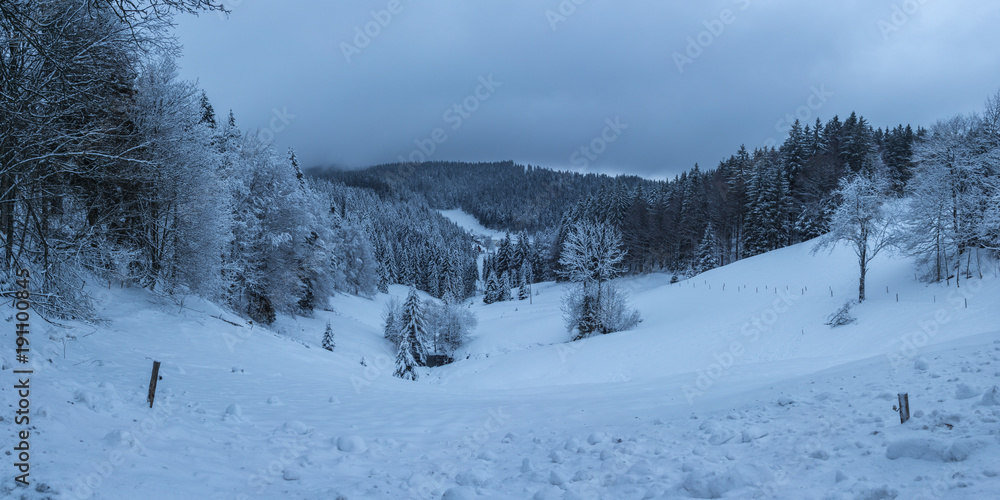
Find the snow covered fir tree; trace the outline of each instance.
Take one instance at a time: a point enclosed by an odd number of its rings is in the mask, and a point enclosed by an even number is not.
[[[335,343],[334,334],[330,322],[327,322],[324,333],[322,343],[322,348],[330,351],[334,351],[335,347]]]
[[[399,342],[397,348],[397,353],[394,376],[407,380],[417,380],[418,376],[416,368],[427,364],[427,353],[422,340],[426,337],[426,328],[423,307],[415,289],[411,289],[402,308],[402,314],[400,320]]]

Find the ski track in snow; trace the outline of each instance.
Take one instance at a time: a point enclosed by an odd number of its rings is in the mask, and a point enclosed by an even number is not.
[[[636,330],[568,344],[558,305],[564,285],[540,284],[532,301],[473,306],[481,324],[455,364],[423,371],[417,383],[392,378],[392,349],[381,337],[380,314],[387,294],[371,300],[339,294],[313,318],[282,317],[269,329],[253,327],[214,304],[190,297],[183,304],[136,289],[104,292],[103,324],[70,324],[65,360],[60,329],[34,318],[32,325],[32,487],[16,488],[10,466],[0,485],[0,496],[14,498],[271,498],[500,499],[811,498],[850,499],[929,498],[988,498],[1000,496],[1000,313],[1000,282],[992,272],[962,289],[915,283],[910,261],[879,258],[869,274],[869,301],[854,309],[858,323],[833,329],[822,323],[857,290],[853,255],[846,247],[813,256],[805,243],[739,262],[672,285],[663,273],[620,280],[644,317]],[[9,318],[1,334],[3,451],[11,450],[14,436],[14,325]],[[163,363],[153,410],[145,401],[153,359]],[[902,426],[893,407],[899,391],[909,392],[912,419]],[[332,354],[319,348],[326,321],[335,327],[337,349]],[[393,285],[390,294],[405,297],[406,288]]]

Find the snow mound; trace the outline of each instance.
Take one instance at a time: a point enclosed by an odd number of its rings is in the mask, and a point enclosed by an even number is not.
[[[228,406],[223,416],[223,420],[225,421],[242,422],[246,420],[243,416],[242,406],[234,403]]]
[[[933,462],[959,462],[964,461],[977,449],[986,444],[976,439],[959,439],[949,445],[939,440],[931,438],[907,438],[890,443],[886,451],[886,456],[891,460],[902,458],[909,458]]]
[[[700,430],[704,431],[708,438],[709,444],[717,446],[724,444],[732,440],[736,435],[735,431],[713,421],[706,421],[700,426]]]
[[[338,450],[342,452],[356,454],[365,452],[367,449],[365,442],[360,436],[354,435],[346,435],[338,438],[336,444]]]
[[[473,489],[465,486],[458,486],[447,489],[442,496],[442,500],[470,500],[474,499],[478,496]]]
[[[109,432],[103,439],[104,443],[113,448],[139,448],[141,445],[134,435],[128,431],[119,429]]]
[[[595,445],[606,441],[608,437],[605,433],[601,432],[597,432],[590,434],[587,441],[591,445]]]
[[[974,386],[967,384],[962,383],[958,385],[956,389],[956,399],[969,399],[977,396],[981,393],[980,389]]]
[[[895,460],[901,458],[909,458],[928,461],[944,461],[944,455],[947,449],[947,445],[942,442],[932,438],[908,438],[891,443],[887,448],[886,455],[890,460]]]
[[[461,486],[478,487],[484,487],[492,477],[487,471],[481,470],[471,470],[465,472],[459,473],[455,478],[456,483]]]
[[[768,432],[758,427],[754,426],[750,426],[743,430],[741,438],[743,443],[749,443],[756,440],[764,437],[768,435]]]
[[[731,492],[748,487],[763,487],[774,480],[774,474],[769,468],[755,464],[739,464],[721,471],[696,471],[688,474],[681,487],[696,498],[703,498],[710,499],[721,498]],[[749,497],[753,494],[742,495],[734,494],[733,496],[739,497],[744,496]]]
[[[103,381],[96,390],[79,389],[74,392],[74,401],[82,403],[91,410],[99,413],[112,411],[119,406],[121,398],[115,390],[112,384]]]
[[[998,386],[994,386],[985,392],[980,403],[981,405],[988,406],[1000,406],[1000,389]]]
[[[304,435],[308,433],[310,429],[302,422],[295,420],[285,422],[285,423],[275,429],[274,434],[299,435]]]

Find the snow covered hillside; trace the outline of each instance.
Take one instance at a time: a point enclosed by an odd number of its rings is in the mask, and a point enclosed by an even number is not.
[[[853,310],[857,323],[831,329],[826,318],[857,292],[856,260],[846,247],[813,255],[808,243],[750,258],[673,285],[661,274],[619,280],[644,318],[637,329],[568,344],[559,307],[564,284],[536,284],[533,300],[472,305],[480,325],[455,364],[425,370],[417,383],[391,377],[393,349],[381,336],[380,314],[389,296],[405,297],[406,289],[396,286],[372,300],[338,294],[315,318],[280,317],[271,330],[252,325],[206,301],[190,298],[181,303],[140,290],[105,290],[101,324],[58,327],[34,318],[31,328],[31,488],[16,488],[13,469],[4,474],[0,495],[12,498],[302,498],[501,498],[991,498],[1000,492],[1000,285],[995,264],[959,289],[915,282],[911,261],[884,256],[873,263],[868,279],[868,301]],[[15,445],[15,321],[8,303],[2,333],[2,433],[5,453]],[[145,402],[152,360],[163,362],[154,409]],[[894,408],[897,392],[908,392],[913,419],[901,426]],[[319,348],[327,320],[335,331],[335,353]]]
[[[481,239],[485,239],[485,237],[491,237],[494,242],[498,242],[506,236],[504,232],[487,228],[481,224],[470,214],[460,209],[453,209],[451,210],[439,210],[439,213],[446,218],[457,224]],[[515,233],[512,238],[516,237]]]

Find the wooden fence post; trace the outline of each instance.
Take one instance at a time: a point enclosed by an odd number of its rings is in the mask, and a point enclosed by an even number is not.
[[[158,373],[160,365],[160,361],[154,361],[153,366],[152,373],[149,386],[148,401],[151,409],[153,407],[153,403],[155,394],[158,377]]]
[[[908,399],[908,393],[898,393],[898,408],[900,416],[901,424],[906,422],[910,417],[910,413]]]

